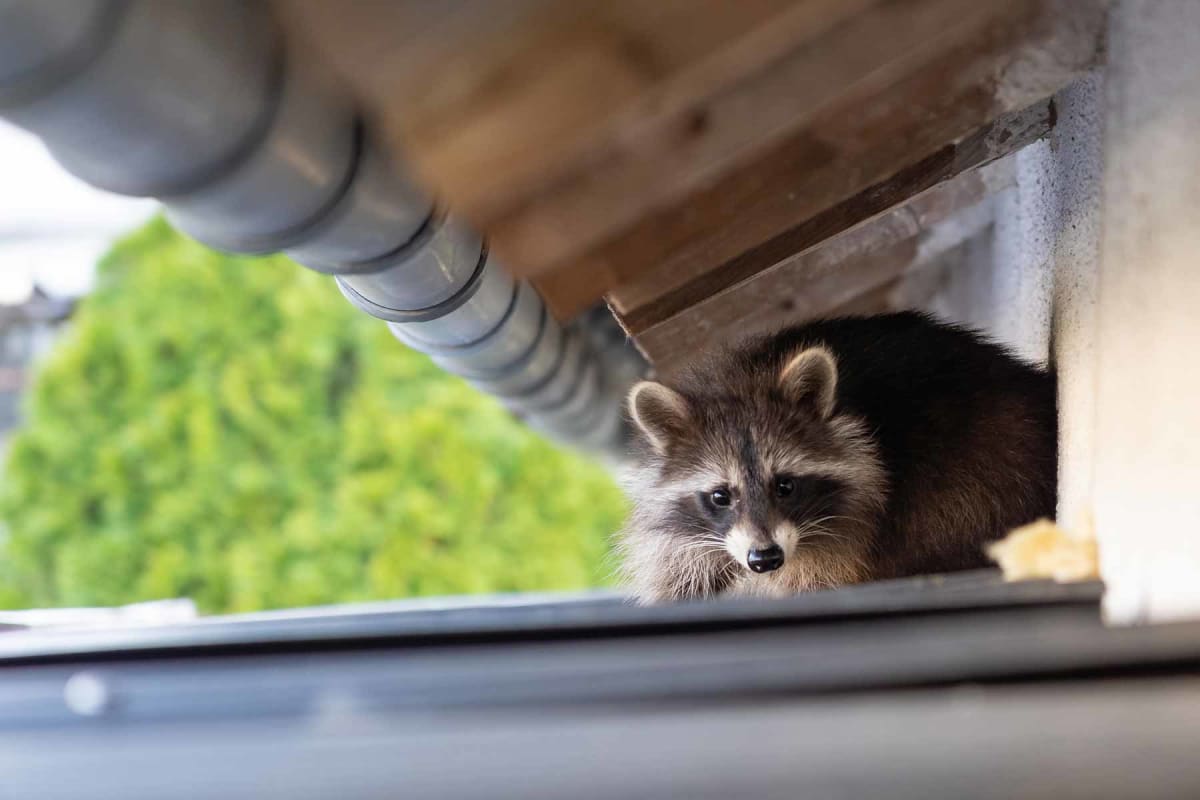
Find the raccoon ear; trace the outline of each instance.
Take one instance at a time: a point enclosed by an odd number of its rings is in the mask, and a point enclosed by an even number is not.
[[[672,440],[678,438],[685,432],[689,415],[688,403],[683,396],[663,384],[650,381],[641,381],[633,386],[629,394],[627,404],[632,420],[654,449],[660,454],[664,452]]]
[[[794,401],[812,402],[821,418],[827,418],[833,414],[836,397],[837,373],[836,359],[828,349],[819,346],[807,348],[790,357],[779,374],[779,388]]]

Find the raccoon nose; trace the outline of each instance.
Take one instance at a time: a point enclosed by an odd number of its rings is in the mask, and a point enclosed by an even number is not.
[[[747,557],[747,564],[751,570],[757,573],[762,573],[776,570],[784,564],[784,551],[777,545],[772,545],[765,548],[750,550]]]

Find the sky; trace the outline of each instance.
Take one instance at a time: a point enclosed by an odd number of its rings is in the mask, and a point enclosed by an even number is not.
[[[35,137],[0,120],[0,304],[18,304],[28,297],[36,284],[52,295],[73,297],[85,294],[92,284],[95,263],[117,237],[148,219],[158,206],[151,200],[129,198],[98,191],[66,173],[54,160]]]

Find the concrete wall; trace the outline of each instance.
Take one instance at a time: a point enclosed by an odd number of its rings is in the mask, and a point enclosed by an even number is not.
[[[1032,361],[1050,361],[1058,370],[1060,386],[1060,523],[1069,528],[1093,528],[1100,544],[1106,618],[1117,623],[1200,617],[1200,2],[1189,0],[1120,0],[1112,5],[1105,66],[1057,96],[1058,123],[1051,137],[1015,154],[1015,185],[993,197],[994,220],[988,233],[934,267],[943,272],[918,304],[944,317],[981,327]]]
[[[1103,74],[1098,71],[1057,96],[1058,122],[1051,138],[1017,153],[1017,185],[997,211],[993,272],[1002,288],[994,331],[1029,359],[1052,362],[1059,375],[1060,432],[1059,521],[1070,528],[1090,527],[1095,386],[1096,292],[1100,248],[1103,147],[1101,112],[1104,94]]]
[[[1158,620],[1200,616],[1200,3],[1193,0],[1124,0],[1113,7],[1109,33],[1104,118],[1103,230],[1095,308],[1094,509],[1110,618],[1119,621]]]
[[[1101,114],[1104,95],[1103,72],[1096,71],[1055,97],[1058,120],[1051,137],[1012,155],[1014,183],[993,197],[993,228],[935,268],[941,272],[936,291],[915,303],[943,318],[981,328],[1031,362],[1054,365],[1060,380],[1060,521],[1072,528],[1090,526],[1095,386],[1095,317],[1100,241],[1100,204],[1103,163]]]

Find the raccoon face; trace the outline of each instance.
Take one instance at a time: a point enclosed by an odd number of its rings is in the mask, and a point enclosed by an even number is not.
[[[787,359],[774,374],[758,376],[747,386],[711,386],[709,392],[681,392],[653,382],[642,382],[631,390],[628,409],[646,448],[632,491],[636,510],[623,538],[627,572],[644,594],[673,597],[729,591],[781,594],[845,582],[861,574],[877,507],[882,503],[882,470],[874,444],[858,419],[837,412],[837,363],[825,347],[809,347]]]

